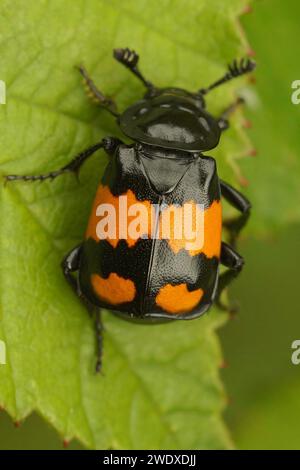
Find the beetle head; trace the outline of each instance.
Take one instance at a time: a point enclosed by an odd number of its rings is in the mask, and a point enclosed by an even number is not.
[[[181,89],[175,88],[166,88],[164,89],[152,89],[146,94],[144,99],[129,107],[119,118],[119,123],[123,133],[136,141],[146,144],[160,147],[194,152],[197,151],[206,151],[215,147],[219,141],[221,130],[217,120],[212,117],[205,109],[205,103],[202,94],[191,93]]]

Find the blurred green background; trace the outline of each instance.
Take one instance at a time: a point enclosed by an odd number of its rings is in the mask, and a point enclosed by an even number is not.
[[[246,269],[231,291],[231,296],[239,299],[241,307],[239,316],[221,331],[224,354],[229,366],[222,374],[229,396],[229,404],[225,416],[237,447],[243,449],[300,449],[300,435],[298,429],[300,418],[300,367],[291,363],[291,343],[300,337],[300,320],[298,298],[300,247],[299,205],[300,197],[299,171],[300,161],[300,107],[291,103],[291,82],[300,78],[300,66],[295,45],[299,43],[300,3],[294,0],[257,0],[253,5],[253,13],[244,17],[243,23],[251,46],[255,52],[258,64],[256,89],[260,103],[258,109],[247,113],[253,123],[250,136],[258,150],[257,161],[247,162],[246,172],[253,203],[253,225],[258,214],[261,233],[269,233],[261,240],[245,240],[240,248],[246,259]]]
[[[300,416],[300,367],[291,364],[291,344],[294,339],[300,339],[300,319],[298,301],[300,246],[299,202],[300,189],[299,172],[296,171],[300,164],[299,151],[300,106],[293,106],[290,101],[291,82],[300,78],[300,65],[297,58],[297,46],[300,33],[299,29],[300,5],[296,0],[255,0],[253,4],[253,12],[241,19],[251,45],[255,51],[258,63],[256,87],[260,106],[248,109],[247,114],[254,124],[248,134],[258,150],[258,157],[242,162],[243,171],[249,181],[248,193],[253,202],[253,217],[248,230],[248,237],[240,241],[239,251],[245,256],[246,264],[245,270],[230,291],[230,298],[238,300],[241,312],[220,331],[225,360],[228,365],[221,373],[228,393],[228,406],[225,417],[237,447],[241,449],[300,449],[300,435],[298,431]],[[3,411],[0,415],[0,449],[62,449],[63,445],[56,433],[35,414],[17,429]],[[261,238],[252,238],[251,224],[259,225]],[[69,448],[80,448],[76,443],[71,443]]]

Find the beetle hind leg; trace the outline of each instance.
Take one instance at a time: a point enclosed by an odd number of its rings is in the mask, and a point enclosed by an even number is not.
[[[84,85],[86,88],[87,94],[93,101],[112,114],[113,116],[118,117],[119,115],[116,104],[112,99],[106,96],[98,89],[86,70],[83,66],[77,66],[78,69],[83,78]]]
[[[240,215],[223,222],[224,227],[228,230],[229,234],[229,240],[230,244],[234,247],[236,246],[237,239],[241,231],[246,224],[249,218],[251,209],[251,203],[244,195],[234,188],[229,184],[222,180],[220,180],[221,191],[221,195],[227,200],[227,202],[237,209],[240,213]]]
[[[81,244],[72,249],[63,260],[61,264],[64,276],[76,294],[84,304],[88,310],[90,314],[94,314],[94,307],[82,293],[78,282],[78,278],[73,275],[79,270],[80,264],[81,250],[82,246]]]
[[[97,356],[95,369],[96,373],[98,373],[102,372],[102,363],[103,341],[103,327],[101,313],[101,309],[97,308],[95,315],[95,321],[96,343],[96,352]]]
[[[237,305],[229,306],[225,305],[221,300],[221,296],[224,289],[228,287],[234,279],[236,279],[242,270],[244,263],[243,259],[231,246],[224,242],[222,242],[221,253],[221,264],[228,268],[227,270],[220,275],[218,283],[218,287],[216,296],[215,301],[216,305],[221,309],[227,311],[232,314],[237,313]]]
[[[79,286],[78,279],[73,274],[79,270],[80,266],[80,262],[82,245],[81,244],[72,249],[68,254],[62,261],[62,267],[65,277],[72,288],[88,310],[89,314],[94,316],[95,320],[96,346],[97,357],[95,369],[96,373],[101,372],[102,364],[102,358],[103,340],[102,336],[103,328],[101,317],[101,309],[90,302],[82,293]]]

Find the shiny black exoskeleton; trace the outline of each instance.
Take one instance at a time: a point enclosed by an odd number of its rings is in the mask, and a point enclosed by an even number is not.
[[[202,315],[215,300],[221,307],[220,293],[237,276],[243,265],[243,260],[234,248],[237,236],[249,217],[250,203],[243,195],[218,177],[215,160],[202,154],[218,145],[221,134],[228,126],[228,117],[243,100],[239,98],[216,119],[206,110],[205,95],[216,87],[230,80],[253,70],[255,65],[251,60],[234,61],[224,76],[207,88],[192,92],[177,88],[158,88],[144,78],[138,67],[138,54],[128,49],[115,49],[114,57],[136,75],[148,89],[144,98],[119,114],[115,103],[99,91],[83,67],[78,67],[89,92],[97,103],[115,116],[122,132],[134,142],[126,145],[118,139],[108,136],[78,155],[61,169],[43,175],[31,176],[7,175],[6,181],[19,180],[31,181],[51,179],[68,172],[78,172],[84,161],[98,149],[103,148],[111,158],[108,164],[98,189],[84,241],[70,252],[61,264],[67,280],[89,309],[96,312],[96,324],[98,351],[97,370],[100,370],[102,345],[100,308],[110,308],[126,318],[143,321],[147,320],[192,319]],[[129,195],[133,202],[139,201],[147,208],[153,204],[159,207],[158,214],[169,208],[180,210],[188,202],[202,206],[204,213],[204,243],[201,249],[188,249],[184,243],[174,239],[155,239],[143,236],[136,240],[127,239],[121,236],[114,239],[98,239],[96,235],[97,218],[95,214],[98,206],[109,201],[116,205],[121,195]],[[224,224],[230,232],[230,244],[221,241],[221,196],[242,213],[239,217]],[[219,276],[219,264],[226,266],[227,270]]]

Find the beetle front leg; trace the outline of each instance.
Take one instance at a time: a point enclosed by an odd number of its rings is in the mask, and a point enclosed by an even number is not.
[[[104,149],[108,155],[112,155],[115,151],[116,147],[122,143],[119,139],[111,137],[106,137],[100,142],[90,147],[77,155],[72,159],[70,163],[59,169],[44,174],[36,175],[8,175],[4,176],[5,183],[7,182],[19,180],[32,182],[33,181],[43,181],[47,179],[53,180],[59,176],[70,172],[78,175],[80,169],[83,163],[100,148]]]
[[[236,241],[240,232],[247,222],[250,215],[251,205],[250,201],[243,195],[229,184],[221,180],[220,179],[221,192],[222,196],[234,207],[241,212],[241,215],[223,223],[224,227],[229,231],[230,235],[230,244],[235,247]]]
[[[230,313],[236,313],[236,307],[226,306],[221,300],[221,295],[224,290],[239,275],[243,267],[244,263],[243,259],[231,246],[224,242],[222,242],[221,251],[221,256],[220,260],[221,264],[228,268],[225,272],[220,275],[218,283],[218,287],[215,301],[217,306],[221,309],[229,312]]]

